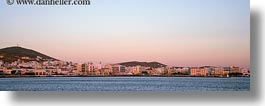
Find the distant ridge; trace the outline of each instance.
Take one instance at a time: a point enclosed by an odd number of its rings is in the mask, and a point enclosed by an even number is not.
[[[117,64],[123,65],[128,67],[131,66],[138,66],[136,65],[142,66],[156,68],[163,67],[167,66],[167,65],[157,62],[145,62],[131,61],[132,62],[127,62],[119,63]]]
[[[19,59],[21,59],[25,61],[36,61],[53,60],[58,60],[54,58],[43,54],[39,52],[33,50],[20,47],[16,46],[12,46],[14,47],[9,47],[1,49],[0,50],[0,57],[1,55],[0,60],[1,60],[5,62],[13,62]],[[22,57],[27,57],[30,59],[22,59]],[[38,56],[42,58],[38,59],[37,58]]]

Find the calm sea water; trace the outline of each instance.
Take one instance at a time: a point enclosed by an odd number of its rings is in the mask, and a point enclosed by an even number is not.
[[[40,78],[0,78],[0,90],[3,91],[250,91],[250,78],[211,78],[189,77],[42,77]]]

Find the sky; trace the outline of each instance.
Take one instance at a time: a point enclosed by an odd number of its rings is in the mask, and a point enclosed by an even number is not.
[[[205,65],[224,66],[229,66],[233,65],[245,67],[249,67],[250,63],[250,13],[249,0],[91,0],[91,5],[87,6],[40,6],[18,5],[7,5],[5,0],[0,0],[0,48],[15,46],[18,44],[22,47],[35,50],[61,60],[77,62],[101,61],[105,63],[116,63],[130,61],[157,61],[168,65],[181,66],[201,66]]]

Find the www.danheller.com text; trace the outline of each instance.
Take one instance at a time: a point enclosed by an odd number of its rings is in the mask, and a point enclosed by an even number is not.
[[[90,5],[91,1],[89,0],[6,0],[6,3],[9,5],[15,5],[13,4],[20,5]]]

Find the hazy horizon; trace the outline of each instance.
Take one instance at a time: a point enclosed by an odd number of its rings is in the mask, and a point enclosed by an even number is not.
[[[77,62],[101,61],[105,63],[115,63],[131,61],[156,61],[164,64],[178,66],[202,66],[206,65],[217,66],[229,66],[233,65],[243,67],[250,67],[250,13],[249,0],[143,0],[91,0],[91,6],[30,6],[8,5],[4,1],[0,1],[0,19],[1,23],[0,28],[0,48],[15,46],[18,44],[22,47],[34,50],[61,60]]]

